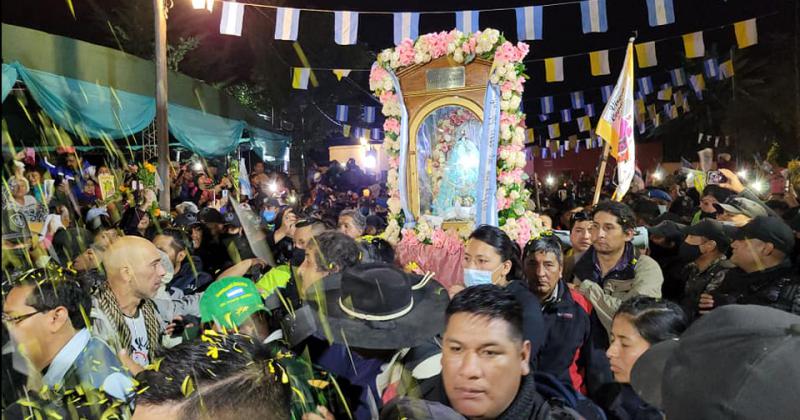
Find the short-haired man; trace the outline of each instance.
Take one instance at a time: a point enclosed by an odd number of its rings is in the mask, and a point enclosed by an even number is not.
[[[163,265],[161,252],[149,241],[141,237],[125,236],[117,240],[104,255],[103,262],[106,272],[107,282],[101,285],[94,293],[90,317],[93,325],[92,334],[101,338],[118,351],[124,350],[135,363],[142,367],[146,366],[152,359],[154,352],[159,346],[164,326],[153,299],[161,286],[166,271]]]
[[[627,205],[612,201],[604,201],[595,206],[592,215],[592,231],[593,245],[576,264],[573,276],[573,284],[590,302],[594,308],[598,318],[606,329],[610,331],[613,316],[623,301],[638,295],[643,295],[660,298],[663,276],[660,267],[653,259],[640,253],[631,242],[635,233],[635,215]]]
[[[562,254],[559,240],[552,236],[543,236],[528,243],[524,252],[523,266],[530,289],[540,300],[547,333],[545,344],[539,355],[538,370],[551,374],[566,384],[587,395],[589,386],[593,389],[603,383],[611,380],[608,364],[602,350],[595,349],[590,338],[592,324],[590,318],[592,311],[591,304],[578,292],[569,288],[562,278]]]
[[[329,276],[354,266],[360,262],[360,250],[355,240],[343,233],[330,231],[315,236],[312,241],[306,244],[306,254],[303,262],[298,271],[298,284],[301,295],[309,297],[325,277],[325,283],[321,289],[339,288],[340,278],[336,276]]]
[[[564,271],[564,278],[571,279],[573,269],[576,263],[592,245],[592,233],[591,228],[592,224],[591,213],[582,210],[573,213],[570,219],[570,223],[571,227],[569,236],[571,245],[571,249],[566,252],[563,265]]]
[[[793,230],[781,220],[775,217],[761,216],[754,219],[736,232],[732,245],[733,251],[730,261],[738,267],[729,271],[721,285],[716,290],[701,295],[699,305],[701,313],[722,305],[733,304],[744,304],[768,306],[800,315],[800,280],[789,258],[794,249],[795,240]]]
[[[690,321],[699,316],[698,309],[699,300],[702,293],[711,293],[723,282],[728,271],[736,266],[727,259],[726,255],[730,247],[731,240],[727,235],[723,224],[713,219],[705,219],[685,229],[686,237],[680,246],[679,255],[680,261],[686,264],[682,270],[681,277],[685,282],[681,304]]]
[[[469,419],[550,419],[551,407],[536,390],[529,362],[532,344],[522,336],[522,308],[510,292],[501,287],[491,284],[468,287],[454,296],[446,309],[446,325],[442,345],[442,380],[448,401],[448,405]]]
[[[174,274],[167,286],[168,290],[179,290],[185,295],[196,293],[204,290],[214,279],[211,275],[203,271],[203,264],[201,258],[191,255],[192,249],[191,240],[184,231],[178,229],[170,228],[162,231],[155,236],[152,242],[158,249],[166,254],[174,268]]]
[[[133,382],[117,357],[107,344],[91,335],[88,328],[86,314],[91,308],[91,298],[71,275],[64,271],[37,269],[22,276],[7,295],[3,305],[3,320],[22,352],[37,371],[42,371],[44,384],[51,390],[62,394],[80,387],[85,391],[100,390],[118,400],[128,400],[133,391]]]

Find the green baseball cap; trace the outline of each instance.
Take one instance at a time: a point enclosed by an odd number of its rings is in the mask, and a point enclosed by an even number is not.
[[[213,321],[219,325],[231,330],[239,326],[249,317],[256,312],[267,309],[254,283],[249,279],[242,277],[226,277],[213,282],[206,290],[200,300],[200,308],[201,318],[203,322]]]

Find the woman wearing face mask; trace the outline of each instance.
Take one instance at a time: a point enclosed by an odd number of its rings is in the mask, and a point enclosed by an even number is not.
[[[622,419],[663,420],[663,414],[656,408],[646,403],[635,393],[630,384],[631,370],[640,356],[653,345],[662,341],[677,339],[687,326],[686,318],[681,308],[671,301],[643,296],[637,296],[623,303],[614,317],[610,337],[610,345],[606,353],[616,382],[605,385],[598,391],[596,401],[604,410],[610,420]]]
[[[521,253],[517,244],[510,239],[506,233],[496,227],[484,225],[472,232],[465,247],[462,265],[464,276],[464,285],[468,287],[483,284],[493,284],[506,288],[512,292],[523,308],[523,334],[525,339],[531,341],[532,348],[530,361],[532,368],[536,369],[536,363],[539,350],[543,347],[546,336],[546,329],[539,300],[529,289],[525,281],[520,258]],[[458,285],[451,292],[457,291]]]

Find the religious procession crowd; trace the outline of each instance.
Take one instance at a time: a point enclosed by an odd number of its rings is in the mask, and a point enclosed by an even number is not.
[[[698,190],[677,173],[659,187],[642,188],[619,202],[603,199],[597,204],[570,182],[546,192],[537,211],[547,230],[521,247],[497,226],[476,226],[465,243],[461,263],[464,283],[397,261],[397,246],[381,235],[387,225],[387,190],[369,179],[353,162],[311,168],[302,190],[286,175],[254,160],[248,168],[219,162],[178,162],[167,180],[156,179],[153,165],[93,165],[73,149],[61,150],[54,162],[25,150],[6,156],[4,148],[2,417],[7,418],[270,419],[656,419],[798,418],[797,386],[800,381],[800,286],[797,261],[800,250],[800,205],[793,190],[765,198],[746,188],[735,173],[723,168],[724,181]],[[160,208],[156,190],[171,188],[171,207]]]

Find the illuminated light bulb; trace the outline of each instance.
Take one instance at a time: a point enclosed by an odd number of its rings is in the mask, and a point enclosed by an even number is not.
[[[749,174],[747,169],[741,169],[741,170],[737,172],[737,176],[741,179],[745,179],[747,178]]]
[[[659,181],[663,180],[663,173],[660,171],[655,171],[653,174],[653,179],[657,181]]]
[[[374,169],[376,166],[376,159],[374,155],[367,155],[364,160],[364,164],[365,168],[370,169]]]
[[[270,192],[277,192],[278,188],[277,184],[274,180],[273,182],[270,182],[270,184],[268,186]]]
[[[202,169],[202,163],[200,162],[196,162],[192,165],[192,169],[195,171],[201,171]]]
[[[192,0],[192,5],[193,9],[197,10],[206,8],[206,1],[204,0]]]
[[[762,181],[758,180],[751,182],[750,186],[754,191],[758,193],[762,193],[765,191],[766,187],[765,183]]]
[[[550,175],[548,175],[545,180],[546,184],[550,186],[554,185],[555,181],[555,179]]]

